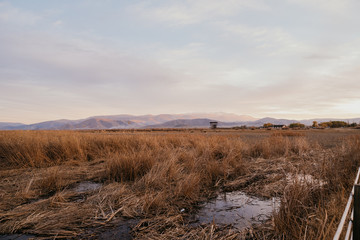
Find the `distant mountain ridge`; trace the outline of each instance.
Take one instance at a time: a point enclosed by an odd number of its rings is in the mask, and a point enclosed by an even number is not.
[[[216,121],[217,120],[207,119],[179,119],[170,121],[160,124],[154,125],[149,125],[145,127],[148,128],[188,128],[192,127],[199,128],[209,127],[209,123],[212,121]]]
[[[141,115],[137,116],[124,114],[120,115],[98,116],[91,117],[84,119],[72,120],[60,119],[62,120],[49,121],[32,124],[28,124],[4,122],[0,122],[0,130],[58,130],[67,129],[71,130],[84,129],[128,129],[151,128],[208,128],[210,121],[217,121],[219,127],[253,126],[256,127],[262,126],[266,123],[281,124],[288,125],[295,122],[299,122],[311,126],[313,121],[321,122],[332,121],[343,121],[351,123],[355,122],[360,123],[360,118],[342,119],[333,118],[313,119],[301,120],[279,119],[266,117],[266,118],[257,119],[247,115],[239,115],[228,113],[190,113],[188,114],[170,114],[148,115]]]
[[[129,128],[129,126],[133,127],[134,128],[138,127],[138,126],[135,122],[123,120],[100,119],[97,118],[91,118],[76,124],[72,126],[69,126],[69,129],[104,129],[123,128]]]
[[[4,128],[9,127],[13,127],[25,125],[26,124],[21,123],[17,123],[5,122],[0,122],[0,129],[6,127]]]
[[[135,122],[142,123],[146,122],[146,125],[153,124],[158,124],[173,120],[182,119],[197,119],[204,118],[211,119],[215,119],[218,121],[231,122],[254,121],[258,119],[248,115],[240,115],[229,113],[190,113],[188,114],[170,114],[148,115],[142,115],[138,116],[128,115],[124,114],[124,115],[99,116],[91,117],[94,118],[103,118],[115,120],[128,120],[130,119]]]

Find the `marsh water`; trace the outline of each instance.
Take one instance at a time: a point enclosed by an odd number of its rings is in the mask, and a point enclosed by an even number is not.
[[[241,230],[254,224],[260,224],[269,219],[275,210],[278,209],[280,203],[278,198],[262,199],[248,195],[240,191],[235,191],[231,192],[226,192],[218,195],[218,197],[204,204],[198,213],[194,217],[193,225],[199,225],[213,222],[220,225],[230,224],[237,229]]]
[[[102,184],[88,181],[84,181],[77,184],[73,189],[73,191],[78,192],[76,193],[81,193],[93,191],[98,190],[100,187],[101,189]]]
[[[8,235],[0,235],[0,240],[26,240],[35,239],[36,237],[35,235],[21,234],[12,234]]]

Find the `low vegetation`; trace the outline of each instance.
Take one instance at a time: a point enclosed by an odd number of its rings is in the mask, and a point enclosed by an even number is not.
[[[297,131],[235,130],[228,131],[214,130],[184,130],[175,132],[147,131],[6,131],[0,132],[0,230],[0,234],[23,233],[44,237],[96,239],[107,229],[111,229],[128,224],[131,229],[128,236],[138,239],[329,239],[334,234],[360,161],[360,131],[345,129],[339,133],[332,130],[301,130]],[[195,226],[189,224],[189,217],[198,211],[200,204],[221,192],[239,190],[260,197],[280,197],[281,205],[270,220],[262,225],[240,231],[230,226],[220,226],[215,223]],[[102,184],[99,188],[83,191],[76,190],[77,185],[84,182]],[[312,176],[312,181],[302,181],[293,176]]]
[[[344,127],[355,127],[358,125],[355,123],[350,124],[343,121],[330,121],[328,122],[323,122],[319,124],[322,127],[339,128]]]
[[[289,128],[305,128],[305,125],[300,123],[291,123],[289,126]]]
[[[318,123],[317,121],[313,121],[313,123],[311,126],[312,128],[355,128],[359,125],[358,124],[354,122],[352,123],[351,124],[343,121],[334,121],[324,122]],[[310,126],[306,126],[305,124],[294,122],[296,123],[293,123],[289,124],[288,128],[295,129],[304,129],[308,127],[309,128]],[[271,123],[267,123],[263,124],[262,128],[272,128],[278,126],[284,126],[283,129],[287,129],[287,126],[283,125],[275,125]]]

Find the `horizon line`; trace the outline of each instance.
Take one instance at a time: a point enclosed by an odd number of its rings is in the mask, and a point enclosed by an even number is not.
[[[145,114],[129,114],[125,113],[119,114],[99,115],[95,115],[87,117],[81,118],[64,118],[44,120],[28,123],[13,121],[1,121],[0,119],[0,123],[20,124],[25,125],[30,125],[48,122],[61,121],[76,121],[85,120],[93,118],[104,118],[108,117],[124,115],[128,115],[134,117],[150,116],[171,115],[180,115],[203,114],[230,114],[235,115],[240,117],[243,116],[254,118],[256,120],[238,121],[239,122],[249,122],[256,121],[261,119],[270,118],[278,120],[291,120],[298,121],[321,120],[326,120],[324,119],[331,121],[331,119],[338,120],[349,120],[356,119],[360,118],[360,116],[356,117],[314,117],[298,119],[299,118],[275,117],[268,116],[264,117],[255,117],[251,115],[247,114],[241,114],[226,112],[192,112],[190,113],[167,113],[153,114],[149,113]],[[198,118],[191,118],[194,119],[200,119]],[[181,118],[180,118],[176,120],[183,119]]]

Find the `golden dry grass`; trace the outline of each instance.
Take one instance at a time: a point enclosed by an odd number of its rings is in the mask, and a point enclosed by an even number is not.
[[[315,131],[229,131],[188,130],[175,132],[147,131],[136,132],[96,131],[0,131],[0,198],[0,234],[27,233],[48,237],[53,236],[68,238],[89,238],[89,229],[93,229],[92,235],[97,234],[96,229],[121,223],[129,219],[136,219],[139,223],[133,227],[132,236],[138,239],[318,239],[329,239],[332,235],[343,210],[343,206],[355,172],[360,163],[360,139],[358,130],[341,135],[333,131],[328,133],[328,138],[323,137],[323,130],[320,138]],[[240,232],[235,229],[211,224],[205,226],[191,227],[187,225],[187,217],[197,211],[199,203],[222,191],[241,190],[253,195],[268,197],[277,196],[281,198],[281,205],[272,222],[251,232],[247,231]],[[288,173],[295,174],[307,174],[326,183],[321,186],[287,181]],[[102,187],[92,191],[78,193],[73,189],[76,184],[85,181],[101,183]]]

